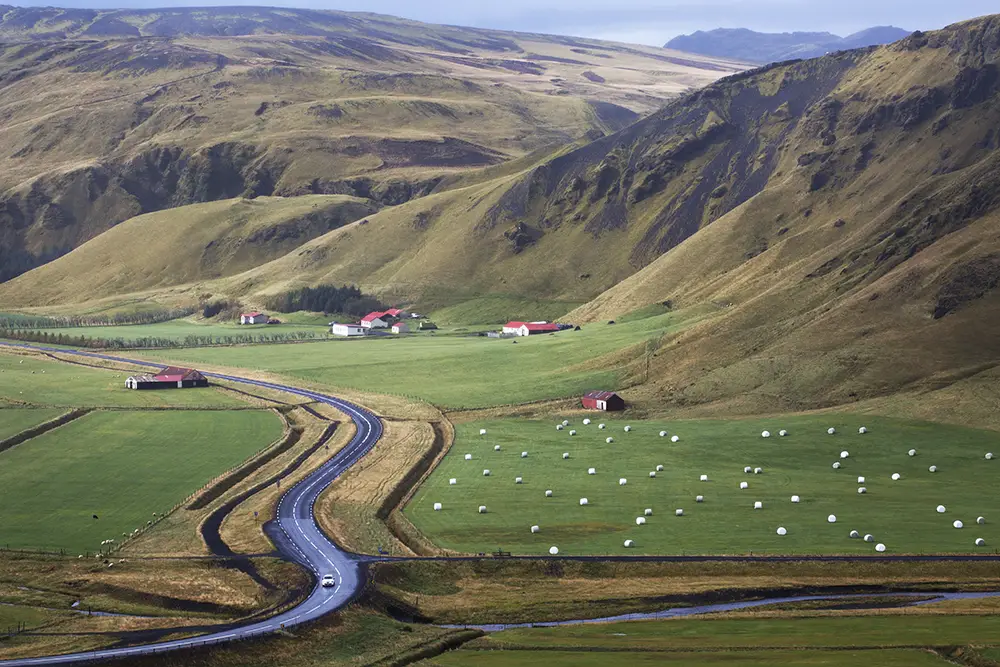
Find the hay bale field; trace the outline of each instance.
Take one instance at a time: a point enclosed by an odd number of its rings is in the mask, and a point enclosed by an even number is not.
[[[643,540],[629,553],[682,554],[780,553],[785,554],[871,554],[871,547],[850,539],[843,525],[862,527],[890,545],[893,553],[970,553],[976,548],[951,526],[956,517],[969,521],[1000,507],[1000,496],[991,493],[994,475],[991,463],[981,453],[997,447],[997,433],[946,425],[862,416],[869,432],[860,435],[861,415],[783,417],[790,434],[778,442],[760,439],[764,420],[699,420],[666,422],[629,420],[634,429],[627,442],[606,443],[599,430],[585,431],[574,438],[551,428],[552,421],[510,419],[458,425],[456,452],[470,451],[488,462],[496,476],[482,479],[459,454],[448,454],[403,511],[425,536],[444,548],[474,553],[502,548],[523,554],[543,554],[554,540],[564,554],[620,554],[643,508],[661,509],[643,528]],[[432,511],[431,501],[474,497],[492,508],[487,518]],[[755,478],[753,500],[763,501],[764,510],[754,512],[739,484],[746,461],[758,462],[767,473]],[[524,461],[515,453],[490,451],[475,435],[479,428],[488,428],[493,442],[528,445],[533,455]],[[663,516],[705,490],[699,475],[708,474],[713,486],[710,501],[689,506],[683,521],[663,520]],[[566,451],[603,472],[591,477],[585,468],[565,467],[561,454]],[[545,543],[523,530],[526,514],[546,526]],[[908,457],[910,446],[934,457],[941,469],[932,475],[919,458]],[[828,462],[846,448],[852,452],[840,471],[832,469]],[[999,528],[987,523],[981,531],[988,544],[1000,539]],[[661,429],[686,434],[679,443],[669,443],[657,435]],[[464,475],[472,480],[468,488],[449,487],[447,479]],[[864,496],[857,493],[857,475],[873,480]],[[668,465],[655,478],[646,475],[660,460]],[[514,475],[525,475],[525,484],[515,486],[503,481]],[[950,511],[945,518],[934,510],[938,502],[946,502]],[[556,491],[543,505],[537,502],[546,488]],[[806,491],[799,503],[789,503],[790,495]],[[825,433],[832,423],[836,426],[836,438]],[[590,500],[587,508],[577,506],[582,496]],[[787,536],[776,536],[778,526],[787,528]],[[628,486],[619,486],[618,479],[631,477]],[[903,479],[891,482],[891,474],[898,471]],[[827,523],[830,514],[838,516],[837,524]]]

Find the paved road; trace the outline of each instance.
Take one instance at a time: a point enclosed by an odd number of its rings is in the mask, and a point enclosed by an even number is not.
[[[287,491],[279,500],[276,529],[272,534],[281,553],[312,571],[316,577],[316,585],[306,600],[289,610],[265,620],[197,637],[139,646],[35,658],[0,661],[0,667],[15,667],[45,665],[60,665],[135,656],[232,641],[267,634],[316,619],[347,604],[360,590],[362,585],[358,557],[341,549],[327,538],[314,520],[313,509],[319,494],[345,471],[371,450],[381,437],[383,430],[381,421],[366,409],[329,395],[279,384],[228,375],[205,373],[208,377],[281,391],[328,404],[348,415],[357,426],[357,433],[350,443],[323,465]],[[1,346],[87,357],[147,366],[162,366],[157,364],[109,355],[58,348],[0,342]],[[333,588],[324,588],[318,585],[319,578],[327,573],[336,575],[337,585]]]

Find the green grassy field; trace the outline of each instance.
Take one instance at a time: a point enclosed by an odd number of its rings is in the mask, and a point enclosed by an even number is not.
[[[460,303],[435,310],[429,316],[436,324],[450,326],[477,325],[499,325],[511,320],[531,321],[544,320],[557,320],[583,303],[579,301],[558,301],[503,295],[489,295],[468,300]]]
[[[97,551],[103,539],[116,538],[146,524],[155,512],[164,513],[214,477],[242,461],[281,436],[282,423],[270,411],[234,411],[95,412],[0,454],[0,546],[5,547],[78,552]]]
[[[57,409],[34,409],[0,408],[0,440],[10,437],[27,429],[57,417],[65,411]]]
[[[56,618],[61,615],[57,612],[26,606],[7,604],[0,604],[0,636],[9,629],[15,629],[20,623],[30,629],[39,626]]]
[[[127,372],[97,369],[36,357],[0,353],[0,399],[39,405],[73,407],[166,407],[170,406],[189,407],[233,407],[247,405],[239,399],[212,388],[198,388],[179,391],[129,391],[124,388]]]
[[[143,353],[142,357],[191,364],[208,363],[270,371],[327,385],[417,397],[445,407],[462,408],[522,403],[543,399],[568,396],[599,386],[617,386],[620,375],[595,359],[688,325],[697,313],[660,315],[620,326],[595,325],[576,331],[513,340],[429,335],[399,339],[385,338],[285,345],[161,351]]]
[[[146,338],[166,339],[183,344],[188,337],[204,337],[209,336],[217,338],[244,336],[268,336],[280,334],[291,335],[302,333],[325,339],[329,328],[325,323],[284,323],[280,325],[240,325],[235,323],[203,322],[181,319],[146,325],[98,326],[55,328],[45,329],[50,335],[63,334],[70,336],[84,336],[90,338],[120,339],[130,341]],[[284,321],[283,314],[276,314],[272,316]]]
[[[556,545],[562,554],[875,554],[875,544],[848,538],[853,529],[887,545],[887,553],[993,553],[1000,543],[1000,497],[991,492],[1000,460],[984,460],[986,451],[1000,452],[1000,436],[993,432],[867,416],[831,415],[719,421],[633,422],[630,434],[623,431],[625,422],[597,414],[589,427],[578,418],[565,431],[556,431],[555,421],[508,420],[458,425],[455,445],[403,511],[435,544],[458,551],[477,553],[503,549],[525,554],[543,554]],[[831,468],[843,449],[851,454],[839,470]],[[642,527],[634,523],[647,507],[654,511]],[[867,494],[859,495],[857,476],[866,476]],[[677,444],[657,435],[662,429],[681,438]],[[762,467],[762,474],[744,474],[744,466]],[[665,467],[653,480],[648,475],[658,464]],[[775,434],[769,440],[759,437],[764,428]],[[952,528],[955,519],[963,520],[965,529]],[[978,537],[986,539],[985,548],[973,545]],[[826,435],[828,426],[837,426],[837,435]],[[635,540],[634,548],[623,548],[625,539]],[[862,423],[870,430],[865,436],[857,433]],[[607,430],[597,430],[600,419],[608,422]],[[938,503],[947,506],[946,514],[936,513]],[[799,504],[789,502],[793,493],[802,497]],[[442,502],[443,511],[432,511],[434,502]],[[977,516],[987,517],[986,525],[976,525]],[[786,527],[787,536],[777,536],[777,527]],[[790,430],[786,438],[776,436],[781,428]],[[531,525],[540,525],[540,533],[530,534]],[[898,482],[889,479],[896,471],[903,476]],[[753,510],[755,500],[763,502],[762,510]],[[487,505],[488,513],[478,514],[478,506]],[[685,516],[675,517],[676,508],[684,508]],[[837,515],[837,523],[828,523],[829,514]],[[589,506],[578,505],[585,496]]]

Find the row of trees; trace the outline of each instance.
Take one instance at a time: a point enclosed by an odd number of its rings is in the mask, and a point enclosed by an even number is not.
[[[133,325],[141,325],[158,323],[189,316],[197,311],[193,308],[173,308],[171,309],[160,309],[136,312],[101,315],[59,316],[35,316],[11,314],[0,314],[0,330],[31,330],[55,328]]]
[[[359,317],[376,310],[384,310],[385,306],[377,299],[369,295],[365,295],[358,287],[351,285],[338,286],[331,284],[314,287],[304,287],[272,296],[265,300],[265,308],[273,311],[285,313],[301,311],[321,312],[329,314],[338,313]]]
[[[281,343],[320,339],[325,338],[325,334],[304,331],[255,334],[242,334],[219,336],[209,336],[189,335],[182,339],[177,339],[151,336],[129,339],[119,337],[113,338],[97,337],[40,331],[0,329],[0,338],[4,338],[50,345],[62,345],[93,349],[117,350],[159,348],[174,348],[204,346],[220,346],[244,344]]]

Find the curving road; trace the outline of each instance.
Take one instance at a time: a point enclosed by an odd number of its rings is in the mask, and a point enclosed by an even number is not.
[[[350,416],[358,430],[351,442],[320,467],[289,489],[280,499],[272,538],[283,555],[311,570],[316,578],[314,588],[305,600],[293,608],[265,620],[196,637],[145,645],[25,659],[0,661],[0,667],[20,667],[44,665],[59,665],[136,656],[233,641],[273,633],[281,629],[314,620],[347,604],[362,589],[359,560],[330,541],[317,525],[313,515],[314,506],[320,493],[344,472],[371,450],[382,436],[383,425],[375,415],[361,407],[329,395],[284,385],[224,374],[204,373],[207,377],[281,391],[330,405]],[[0,346],[87,357],[150,367],[163,367],[159,364],[104,354],[50,347],[0,342]],[[319,587],[319,579],[326,574],[335,574],[338,584],[332,588]]]

